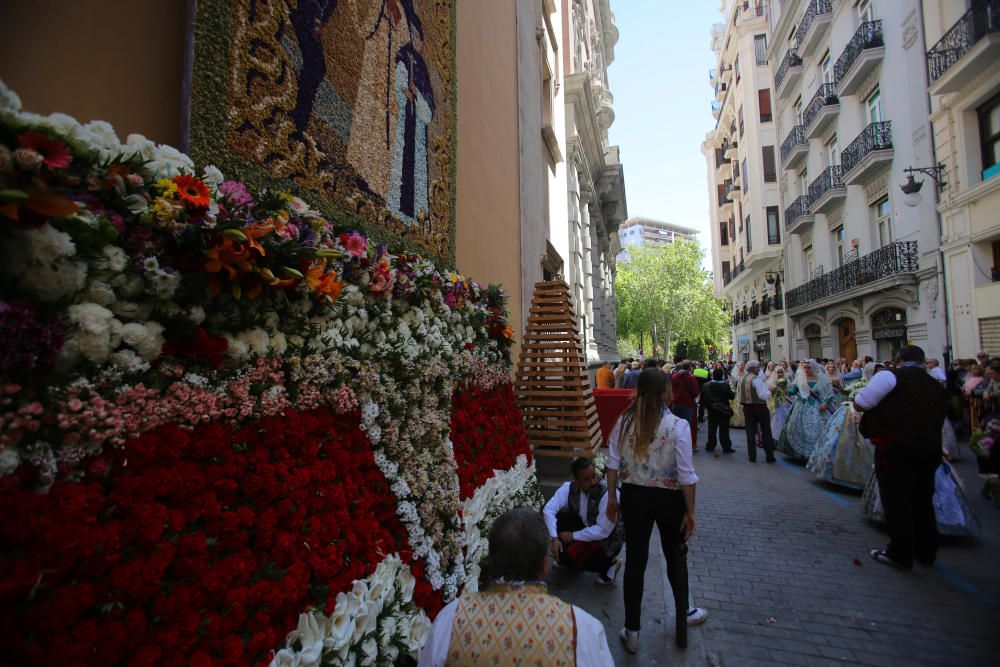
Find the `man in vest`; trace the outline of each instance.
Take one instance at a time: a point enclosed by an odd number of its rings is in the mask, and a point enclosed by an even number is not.
[[[737,385],[737,401],[741,403],[745,420],[745,429],[749,462],[756,462],[756,445],[758,429],[760,431],[767,462],[775,463],[773,440],[770,423],[770,413],[766,402],[770,397],[770,392],[763,379],[759,377],[760,363],[757,359],[746,362],[745,373]]]
[[[924,351],[915,345],[900,348],[894,369],[877,372],[869,383],[854,399],[854,409],[863,413],[859,431],[876,446],[875,470],[889,535],[889,545],[884,549],[873,549],[868,553],[878,562],[902,569],[911,569],[914,560],[932,566],[939,546],[933,502],[936,470],[942,455],[942,428],[946,413],[948,396],[943,386],[926,372]]]
[[[624,528],[620,514],[616,522],[610,521],[606,515],[608,497],[606,484],[599,478],[592,460],[586,457],[578,457],[571,463],[571,473],[573,481],[564,483],[546,504],[543,511],[545,521],[551,540],[551,552],[560,565],[597,573],[597,584],[612,585],[622,564],[617,557],[624,543]]]
[[[515,509],[507,512],[494,521],[489,534],[489,567],[494,583],[482,592],[465,591],[459,598],[444,607],[435,620],[419,661],[419,667],[509,665],[537,665],[599,667],[614,665],[602,624],[586,612],[549,594],[543,581],[547,572],[549,537],[545,522],[538,512],[527,509]]]

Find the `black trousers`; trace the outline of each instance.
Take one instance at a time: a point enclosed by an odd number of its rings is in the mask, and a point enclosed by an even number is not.
[[[603,545],[598,544],[598,548],[593,550],[582,563],[577,563],[568,556],[565,550],[561,553],[559,563],[563,566],[577,568],[590,572],[602,574],[606,573],[614,562],[614,558],[605,554]],[[557,513],[557,532],[561,533],[565,531],[573,532],[587,528],[579,515],[567,510]]]
[[[933,501],[935,472],[940,462],[940,440],[933,439],[894,440],[875,456],[876,474],[890,541],[887,551],[892,560],[904,566],[912,566],[914,559],[927,564],[934,562],[939,544]]]
[[[681,524],[686,508],[682,491],[622,484],[620,507],[626,531],[626,558],[623,589],[625,610],[625,627],[629,630],[638,631],[641,627],[641,611],[644,588],[644,579],[653,524],[658,528],[662,549],[666,559],[667,575],[673,592],[677,622],[677,642],[686,641],[688,594],[687,546],[681,532]]]
[[[718,441],[721,443],[723,451],[728,452],[732,451],[732,443],[729,432],[730,424],[730,417],[721,416],[709,410],[707,415],[708,423],[708,428],[706,450],[711,452],[715,449],[717,442],[717,432],[718,434]]]
[[[774,460],[774,445],[770,423],[770,410],[765,406],[756,406],[744,404],[743,409],[745,420],[745,431],[747,438],[747,445],[748,457],[751,462],[756,462],[756,442],[758,427],[761,432],[766,458],[769,462]]]

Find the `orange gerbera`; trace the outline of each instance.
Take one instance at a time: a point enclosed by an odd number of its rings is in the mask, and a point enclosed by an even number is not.
[[[327,261],[326,258],[312,262],[305,273],[305,281],[308,288],[319,298],[325,298],[330,303],[334,303],[338,298],[344,286],[344,282],[339,280],[335,271],[325,272]]]
[[[210,193],[206,184],[195,177],[188,175],[178,175],[172,179],[178,190],[178,195],[182,201],[190,207],[195,208],[204,208],[209,206],[210,202]]]

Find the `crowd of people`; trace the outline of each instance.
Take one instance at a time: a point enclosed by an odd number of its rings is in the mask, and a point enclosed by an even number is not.
[[[598,388],[635,388],[635,398],[617,419],[607,443],[606,479],[601,479],[594,461],[583,456],[571,462],[570,479],[551,496],[542,513],[526,509],[511,510],[497,519],[490,532],[487,569],[492,582],[481,591],[467,591],[438,614],[419,664],[613,664],[603,626],[594,617],[548,593],[544,583],[551,557],[559,566],[594,572],[600,585],[613,585],[621,566],[620,551],[626,549],[623,589],[625,616],[619,637],[627,652],[638,652],[645,578],[653,525],[657,527],[674,600],[676,646],[686,647],[688,626],[705,621],[708,612],[689,603],[687,559],[688,542],[696,529],[696,474],[693,463],[699,422],[708,420],[707,451],[735,452],[729,430],[734,425],[746,428],[749,462],[761,448],[770,464],[778,451],[832,482],[864,491],[861,505],[867,515],[887,523],[888,545],[868,552],[875,561],[901,570],[935,563],[941,533],[974,533],[975,519],[948,460],[960,456],[955,431],[971,435],[969,449],[976,455],[986,494],[998,494],[1000,471],[993,444],[1000,436],[1000,359],[982,355],[976,363],[957,361],[946,370],[916,346],[906,346],[889,362],[814,359],[798,362],[675,362],[626,360],[616,368],[607,363],[597,374]]]

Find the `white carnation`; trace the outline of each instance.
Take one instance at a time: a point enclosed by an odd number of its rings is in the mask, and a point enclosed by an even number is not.
[[[172,178],[183,172],[193,172],[194,166],[192,159],[169,145],[157,145],[151,159],[145,168],[153,179]]]
[[[120,273],[124,271],[128,264],[128,256],[122,248],[114,245],[106,245],[102,250],[103,265],[109,270],[116,273]]]
[[[159,357],[164,343],[164,338],[162,334],[164,329],[162,325],[155,321],[148,321],[144,324],[132,323],[123,325],[121,334],[123,342],[131,347],[145,360],[150,361]]]
[[[125,147],[125,153],[130,156],[134,156],[146,161],[152,160],[156,149],[155,143],[140,134],[133,133],[127,136]]]
[[[224,176],[221,171],[215,165],[210,165],[205,167],[202,174],[202,179],[205,184],[214,191],[224,180]]]
[[[187,312],[188,318],[196,325],[200,325],[205,320],[206,314],[204,309],[200,306],[194,305],[189,308]]]
[[[266,355],[268,351],[268,347],[269,337],[266,331],[258,327],[244,332],[239,335],[238,339],[245,343],[249,352],[258,355]]]
[[[144,372],[150,368],[150,364],[143,359],[130,349],[123,349],[111,354],[110,361],[113,365],[127,372],[131,373]]]
[[[18,95],[12,90],[0,79],[0,112],[17,112],[21,110],[22,104]]]
[[[110,159],[117,157],[123,150],[119,139],[112,126],[108,122],[98,120],[90,122],[83,126],[80,132],[80,139],[94,150],[98,152],[103,159]]]

